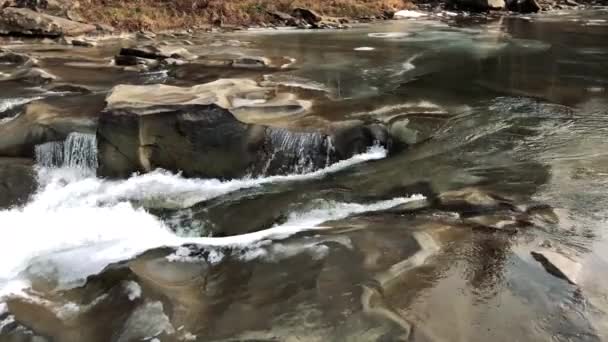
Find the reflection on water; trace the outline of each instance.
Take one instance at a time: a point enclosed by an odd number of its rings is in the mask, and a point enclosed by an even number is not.
[[[251,42],[244,47],[222,47],[220,54],[243,53],[296,58],[295,69],[264,77],[265,81],[296,90],[315,102],[311,114],[276,124],[305,127],[352,119],[385,123],[399,146],[390,156],[376,152],[314,173],[304,164],[296,175],[230,181],[190,180],[160,172],[111,183],[91,178],[56,181],[54,192],[40,191],[25,208],[0,212],[0,220],[28,225],[21,244],[37,233],[60,244],[78,240],[78,245],[35,255],[20,276],[31,284],[26,295],[8,297],[0,307],[0,337],[15,341],[31,333],[59,341],[367,341],[599,341],[608,339],[607,240],[605,235],[608,163],[605,134],[608,129],[608,32],[601,19],[607,14],[600,10],[539,16],[530,20],[514,17],[480,22],[456,20],[446,24],[426,20],[389,22],[343,31],[235,33],[222,38]],[[106,90],[111,84],[157,82],[184,84],[236,75],[234,69],[179,67],[161,77],[120,72],[104,65],[116,46],[110,45],[71,58],[93,60],[106,66],[94,68],[66,64],[66,51],[36,49],[42,65],[66,81]],[[576,286],[551,275],[529,254],[544,245],[561,250],[583,266]],[[20,220],[27,211],[38,207],[50,199],[54,206],[46,220]],[[99,271],[107,262],[123,260],[145,250],[140,256],[117,263],[85,281],[78,279],[89,265]],[[308,148],[299,141],[287,141],[279,134],[273,138],[284,142],[295,159]],[[198,53],[209,53],[204,37],[193,38]],[[9,101],[24,96],[10,86],[2,97]],[[62,272],[68,270],[78,286],[62,283]],[[70,259],[79,254],[84,259],[97,256],[88,266]],[[262,79],[263,71],[247,70],[245,75]],[[53,230],[76,236],[73,241],[53,234]]]

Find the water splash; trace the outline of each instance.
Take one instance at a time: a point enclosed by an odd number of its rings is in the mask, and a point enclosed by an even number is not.
[[[312,172],[329,166],[335,151],[330,137],[316,132],[311,132],[295,133],[285,129],[271,129],[269,135],[269,141],[272,150],[266,164],[263,169],[263,174],[303,174]]]
[[[0,301],[5,295],[19,294],[29,286],[26,270],[35,271],[56,280],[59,287],[68,287],[81,285],[86,276],[98,273],[109,264],[128,259],[149,249],[164,246],[178,246],[189,243],[207,246],[230,246],[236,248],[252,248],[251,244],[267,239],[279,239],[306,229],[315,229],[315,223],[350,213],[381,208],[398,204],[401,200],[360,205],[335,203],[321,212],[317,211],[292,217],[287,224],[251,234],[224,238],[201,238],[176,235],[162,221],[145,210],[134,205],[133,201],[148,201],[158,199],[171,202],[176,206],[188,206],[198,201],[223,195],[242,188],[258,186],[268,183],[308,180],[317,178],[369,160],[384,158],[387,151],[380,147],[372,147],[369,151],[310,173],[222,181],[215,179],[189,179],[163,171],[134,176],[127,180],[109,181],[84,175],[76,169],[64,167],[39,168],[40,188],[29,203],[22,208],[0,211],[0,229],[8,230],[0,241]],[[75,144],[63,143],[63,150],[56,151],[57,144],[40,147],[41,158],[50,162],[54,158],[63,157],[62,165],[82,146],[93,146],[73,136],[69,139]],[[80,146],[68,149],[67,154],[65,146]]]

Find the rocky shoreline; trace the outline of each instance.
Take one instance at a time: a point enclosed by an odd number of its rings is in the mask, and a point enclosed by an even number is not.
[[[290,13],[274,10],[267,10],[264,14],[265,22],[245,22],[235,25],[227,25],[221,21],[160,31],[166,33],[186,33],[194,31],[230,31],[254,28],[269,28],[292,27],[302,29],[345,29],[357,24],[380,20],[413,19],[426,17],[439,19],[454,16],[488,16],[543,12],[565,9],[583,9],[596,3],[592,1],[578,2],[571,0],[450,0],[446,1],[421,1],[415,4],[409,4],[402,9],[388,7],[378,14],[362,17],[336,17],[325,15],[312,9],[297,7],[292,9]],[[115,23],[116,28],[107,23],[86,19],[78,12],[83,6],[77,1],[55,0],[4,0],[0,5],[0,35],[24,37],[49,38],[76,37],[87,36],[89,39],[68,39],[62,41],[80,46],[89,45],[92,37],[129,32],[133,32],[133,29],[123,27],[122,22]],[[151,34],[150,30],[142,28],[138,31],[148,31],[144,34]]]

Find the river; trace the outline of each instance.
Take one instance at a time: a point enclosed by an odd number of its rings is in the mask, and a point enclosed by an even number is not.
[[[194,35],[188,49],[207,58],[235,54],[289,58],[281,71],[268,73],[186,65],[155,72],[125,72],[106,65],[118,48],[134,38],[112,39],[92,49],[4,39],[1,45],[36,57],[41,67],[66,83],[85,86],[93,91],[88,95],[37,87],[24,82],[0,81],[0,125],[9,124],[28,102],[42,99],[56,107],[83,113],[100,111],[107,91],[116,84],[164,84],[188,86],[229,77],[252,77],[289,90],[313,103],[305,114],[274,114],[248,119],[276,127],[311,129],[347,120],[383,123],[404,147],[395,150],[377,145],[342,161],[316,169],[305,166],[287,174],[249,176],[235,179],[188,178],[162,169],[121,179],[97,178],[97,142],[94,132],[71,133],[65,142],[40,144],[35,150],[36,191],[24,202],[0,210],[0,341],[560,341],[602,341],[608,339],[608,238],[605,231],[608,215],[608,9],[599,9],[496,18],[466,17],[393,21],[356,26],[346,31],[253,30],[230,33]],[[542,248],[560,252],[577,269],[575,282],[548,273],[531,253]],[[21,182],[15,173],[4,182]],[[0,72],[9,73],[11,67],[0,64]]]

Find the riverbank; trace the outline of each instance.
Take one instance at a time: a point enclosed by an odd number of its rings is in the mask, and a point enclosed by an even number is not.
[[[354,23],[393,19],[401,13],[406,17],[422,15],[411,11],[419,11],[425,14],[436,14],[447,10],[466,15],[470,13],[484,13],[498,14],[512,12],[528,13],[566,9],[577,9],[593,4],[592,0],[577,2],[573,0],[459,0],[432,1],[428,0],[339,0],[330,1],[308,0],[213,0],[203,1],[187,0],[167,2],[156,0],[125,1],[121,0],[90,0],[86,1],[60,0],[43,1],[35,0],[5,0],[0,3],[3,9],[0,18],[0,35],[72,36],[103,31],[151,31],[222,28],[227,30],[255,27],[291,26],[306,29],[345,28]]]

